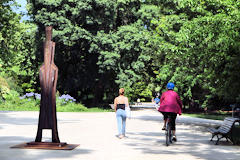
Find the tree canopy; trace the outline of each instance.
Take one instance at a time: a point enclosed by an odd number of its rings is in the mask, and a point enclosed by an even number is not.
[[[204,107],[212,100],[214,100],[211,104],[220,106],[224,104],[225,101],[233,103],[239,102],[239,93],[238,91],[240,83],[236,80],[239,79],[239,40],[239,2],[235,1],[221,0],[219,4],[219,1],[205,0],[194,1],[188,0],[177,1],[173,0],[162,3],[167,9],[167,6],[175,11],[170,14],[164,11],[161,18],[152,21],[156,26],[156,34],[161,44],[160,44],[158,52],[160,52],[159,59],[164,57],[163,62],[157,72],[157,76],[161,84],[164,84],[168,81],[174,81],[179,91],[184,97],[185,103],[196,102]]]
[[[133,101],[140,97],[143,101],[149,101],[155,93],[165,91],[167,82],[174,82],[176,86],[175,90],[180,94],[185,106],[193,109],[206,107],[219,108],[229,104],[240,103],[239,67],[240,63],[239,49],[240,13],[240,2],[236,0],[28,0],[29,15],[33,18],[31,22],[19,22],[21,16],[11,10],[10,5],[17,5],[11,0],[5,0],[0,2],[0,38],[1,44],[0,53],[0,71],[6,73],[18,79],[18,83],[24,91],[34,91],[39,92],[38,69],[43,60],[43,43],[45,36],[45,26],[53,25],[53,40],[56,44],[55,62],[59,69],[58,91],[62,94],[69,94],[88,106],[94,106],[105,103],[111,103],[116,95],[119,87],[125,87],[127,96]]]

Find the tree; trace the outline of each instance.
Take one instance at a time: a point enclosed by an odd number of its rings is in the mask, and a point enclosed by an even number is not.
[[[11,7],[18,7],[17,3],[11,0],[5,0],[0,2],[0,59],[0,75],[8,79],[11,78],[15,85],[13,89],[15,89],[20,92],[22,91],[21,86],[27,78],[25,77],[31,78],[33,73],[32,70],[25,70],[31,67],[33,63],[29,64],[25,63],[26,58],[33,58],[31,54],[33,54],[34,47],[33,43],[29,42],[29,39],[33,38],[35,34],[32,34],[31,29],[32,25],[25,22],[20,22],[21,16],[23,15],[18,14],[13,11]],[[20,87],[17,87],[19,83]],[[26,38],[27,33],[28,37]]]
[[[236,69],[238,65],[239,41],[239,26],[238,21],[239,15],[239,2],[222,0],[220,2],[207,0],[201,1],[192,1],[186,0],[180,1],[170,0],[163,3],[175,11],[170,15],[164,12],[160,20],[152,21],[157,26],[156,31],[158,35],[158,38],[162,45],[159,46],[159,50],[162,61],[162,67],[156,72],[159,81],[161,82],[172,81],[176,83],[178,91],[183,95],[185,104],[189,104],[194,101],[205,107],[210,104],[219,106],[223,104],[210,101],[211,99],[216,98],[224,100],[231,103],[236,103],[239,96],[236,90],[240,87],[237,81],[239,75]]]
[[[109,60],[120,64],[120,62],[109,58],[110,57],[115,58],[114,54],[118,56],[123,53],[124,49],[118,46],[119,50],[113,47],[117,46],[110,43],[119,43],[121,46],[121,38],[124,38],[125,31],[129,30],[129,36],[133,32],[131,26],[138,18],[137,12],[140,7],[140,0],[117,0],[113,1],[107,0],[61,0],[55,1],[33,0],[29,0],[30,4],[30,12],[33,16],[34,21],[37,25],[39,29],[40,40],[44,37],[44,27],[47,25],[52,25],[54,29],[53,34],[53,39],[56,43],[56,56],[55,61],[60,70],[59,74],[58,89],[61,93],[67,92],[73,96],[78,97],[87,104],[94,104],[103,102],[104,97],[112,101],[113,97],[113,93],[117,90],[119,83],[115,83],[119,68],[115,70],[108,70],[109,67],[106,61],[102,63],[102,60],[107,56]],[[132,49],[127,52],[135,51],[129,55],[137,54],[135,60],[140,54]],[[139,64],[131,64],[138,70],[141,65],[140,61]],[[135,75],[129,68],[128,72],[130,76]],[[36,57],[41,61],[42,56],[37,53]],[[138,42],[135,45],[133,40],[132,42],[133,48]],[[130,41],[129,37],[125,41]],[[106,68],[101,70],[98,68]],[[39,44],[39,49],[42,44]]]
[[[20,16],[11,10],[11,6],[17,5],[11,0],[4,0],[0,2],[0,61],[1,69],[0,69],[2,72],[9,67],[18,62],[21,57],[18,56],[19,47],[19,42],[21,41],[19,38],[19,32],[21,28],[19,24]]]

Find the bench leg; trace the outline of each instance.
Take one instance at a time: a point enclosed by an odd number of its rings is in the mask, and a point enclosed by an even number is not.
[[[235,142],[230,138],[226,136],[225,139],[226,137],[227,142],[229,142],[233,144],[234,146],[235,144]]]
[[[213,141],[213,138],[217,135],[213,134],[212,133],[212,137],[210,141]]]
[[[227,142],[229,142],[230,141],[228,137],[225,137]]]
[[[216,145],[218,145],[219,141],[221,138],[219,138],[218,134],[217,136],[217,140],[215,144]]]
[[[219,137],[217,134],[217,138],[218,138],[215,144],[215,145],[219,145],[218,144],[220,140],[221,139],[225,137],[223,136]]]

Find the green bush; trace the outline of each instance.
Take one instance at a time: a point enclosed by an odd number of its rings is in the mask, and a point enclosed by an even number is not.
[[[0,110],[7,110],[12,111],[10,110],[23,111],[38,111],[40,106],[40,94],[32,93],[27,93],[24,95],[20,97],[18,92],[11,90],[10,90],[6,93],[8,94],[4,94],[4,99],[0,104]],[[85,112],[89,110],[83,105],[79,103],[73,102],[76,100],[68,95],[66,99],[62,98],[59,98],[59,96],[56,97],[56,101],[57,111],[62,112]]]
[[[39,110],[40,100],[29,97],[24,99],[22,99],[19,97],[19,93],[13,90],[10,90],[8,94],[6,94],[4,98],[5,98],[0,105],[0,110],[17,111],[30,111]]]
[[[2,103],[5,99],[5,97],[10,91],[8,84],[5,78],[4,78],[0,76],[0,103]]]
[[[57,111],[62,112],[85,112],[89,110],[83,105],[78,103],[72,103],[74,102],[63,105],[57,105]]]
[[[0,103],[3,103],[7,101],[11,101],[11,103],[16,104],[19,98],[19,93],[21,90],[21,89],[15,82],[15,81],[10,78],[5,78],[7,77],[0,76]]]
[[[4,100],[0,101],[0,110],[15,111],[39,111],[40,103],[40,94],[34,93],[27,93],[24,95],[20,97],[18,92],[17,92],[13,90],[9,90],[5,96],[4,95]],[[106,112],[111,111],[110,109],[106,110],[108,109],[93,108],[89,109],[82,104],[80,103],[75,103],[76,99],[75,99],[69,95],[65,95],[59,96],[57,94],[56,101],[56,108],[58,112]]]

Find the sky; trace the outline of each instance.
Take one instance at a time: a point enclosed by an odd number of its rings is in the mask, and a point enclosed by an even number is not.
[[[13,11],[18,12],[16,13],[24,12],[22,13],[27,13],[26,7],[27,1],[28,0],[15,0],[17,3],[21,5],[22,6],[18,8],[14,7],[13,6]],[[30,18],[28,16],[24,16],[23,15],[22,20],[27,20]]]

